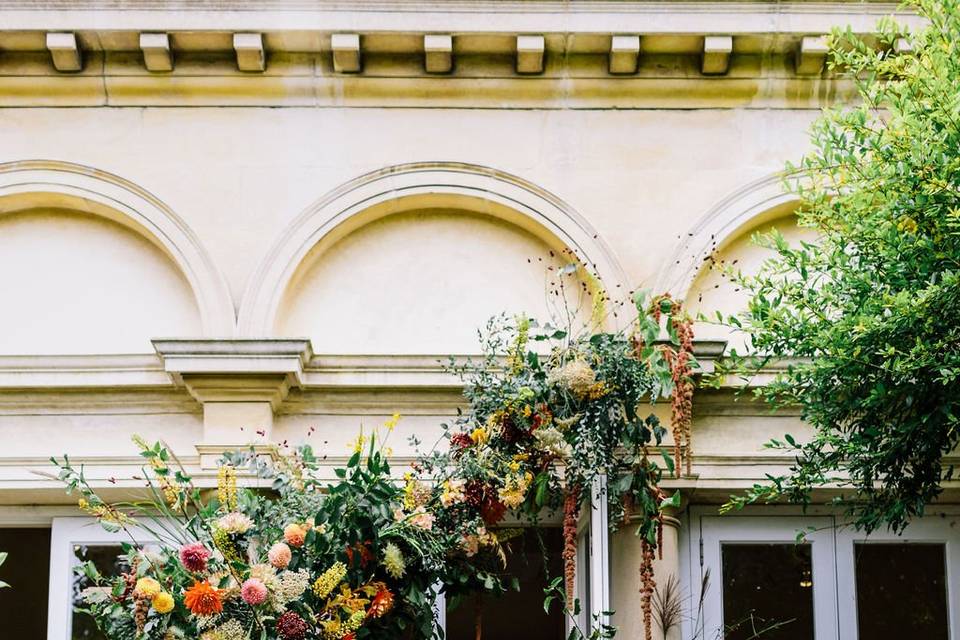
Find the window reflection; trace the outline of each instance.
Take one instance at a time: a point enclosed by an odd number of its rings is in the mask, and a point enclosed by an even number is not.
[[[726,640],[749,640],[759,637],[769,640],[814,640],[812,553],[811,546],[807,544],[782,543],[738,544],[721,545],[722,563],[723,615]]]
[[[894,543],[859,543],[854,545],[857,599],[858,636],[860,640],[879,640],[889,638],[923,638],[927,640],[945,640],[949,637],[944,544]]]
[[[539,530],[545,550],[537,539],[537,531],[524,528],[521,533],[504,544],[507,562],[506,568],[500,571],[506,585],[516,577],[520,591],[511,590],[499,598],[485,597],[480,602],[470,599],[457,603],[448,602],[445,637],[449,640],[473,640],[475,636],[475,623],[478,610],[481,617],[483,638],[502,639],[518,637],[521,631],[523,640],[562,640],[566,637],[564,619],[558,603],[554,603],[548,615],[543,611],[544,589],[550,580],[562,574],[562,537],[560,528],[549,528]],[[544,564],[544,549],[550,564]]]
[[[73,552],[77,565],[87,562],[92,562],[99,572],[106,577],[112,577],[129,570],[129,566],[122,554],[122,550],[120,544],[103,544],[99,545],[73,545]],[[73,611],[71,621],[71,640],[106,640],[106,638],[97,628],[93,618],[82,612]],[[73,607],[85,605],[81,592],[92,584],[86,577],[75,573],[72,580],[72,593]]]
[[[0,568],[0,579],[10,584],[11,588],[0,590],[0,638],[45,638],[47,634],[47,611],[51,529],[21,528],[0,529],[0,550],[9,554],[6,561]]]

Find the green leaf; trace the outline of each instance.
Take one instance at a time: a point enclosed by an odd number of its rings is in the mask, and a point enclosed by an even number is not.
[[[659,506],[660,510],[667,508],[679,508],[681,504],[682,497],[680,491],[676,491],[673,495],[668,498],[662,500]]]

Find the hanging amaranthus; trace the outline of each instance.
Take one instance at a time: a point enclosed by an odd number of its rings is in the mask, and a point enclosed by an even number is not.
[[[641,576],[641,586],[640,590],[641,598],[641,610],[643,615],[644,633],[645,640],[652,640],[652,598],[656,588],[653,565],[655,552],[652,545],[645,539],[641,541],[641,551],[642,555],[640,572]]]
[[[692,321],[685,313],[680,303],[672,300],[668,293],[654,298],[650,311],[651,315],[659,324],[663,307],[669,307],[668,321],[676,339],[676,345],[666,344],[661,347],[664,358],[669,366],[674,387],[671,397],[671,429],[674,442],[675,477],[680,477],[682,464],[689,476],[692,471],[692,404],[694,387],[692,376],[693,331]]]
[[[572,486],[567,488],[564,499],[563,536],[564,544],[562,555],[564,566],[565,591],[568,610],[573,611],[576,574],[577,536],[577,528],[580,504],[580,487]]]

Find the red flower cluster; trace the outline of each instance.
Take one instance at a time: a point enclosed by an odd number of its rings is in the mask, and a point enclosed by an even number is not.
[[[277,620],[276,627],[278,634],[285,640],[304,640],[308,630],[307,623],[297,614],[291,611],[286,611]]]
[[[490,526],[497,524],[503,519],[507,509],[505,505],[500,501],[496,490],[479,480],[474,479],[467,482],[464,488],[465,501],[469,506],[479,509],[481,516],[486,524]]]
[[[361,568],[365,568],[369,563],[373,561],[374,557],[368,546],[371,542],[368,540],[361,543],[355,543],[353,546],[347,545],[344,550],[350,565],[353,565],[354,561],[355,553],[359,559],[359,564]]]
[[[474,443],[469,434],[463,432],[454,434],[451,438],[451,447],[455,453],[472,446]]]

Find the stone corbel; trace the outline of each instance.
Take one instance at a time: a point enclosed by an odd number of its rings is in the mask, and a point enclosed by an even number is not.
[[[174,384],[185,388],[203,407],[203,437],[197,445],[202,467],[211,468],[223,450],[270,443],[275,413],[291,389],[302,386],[304,368],[313,356],[310,341],[305,339],[157,339],[152,342]]]

